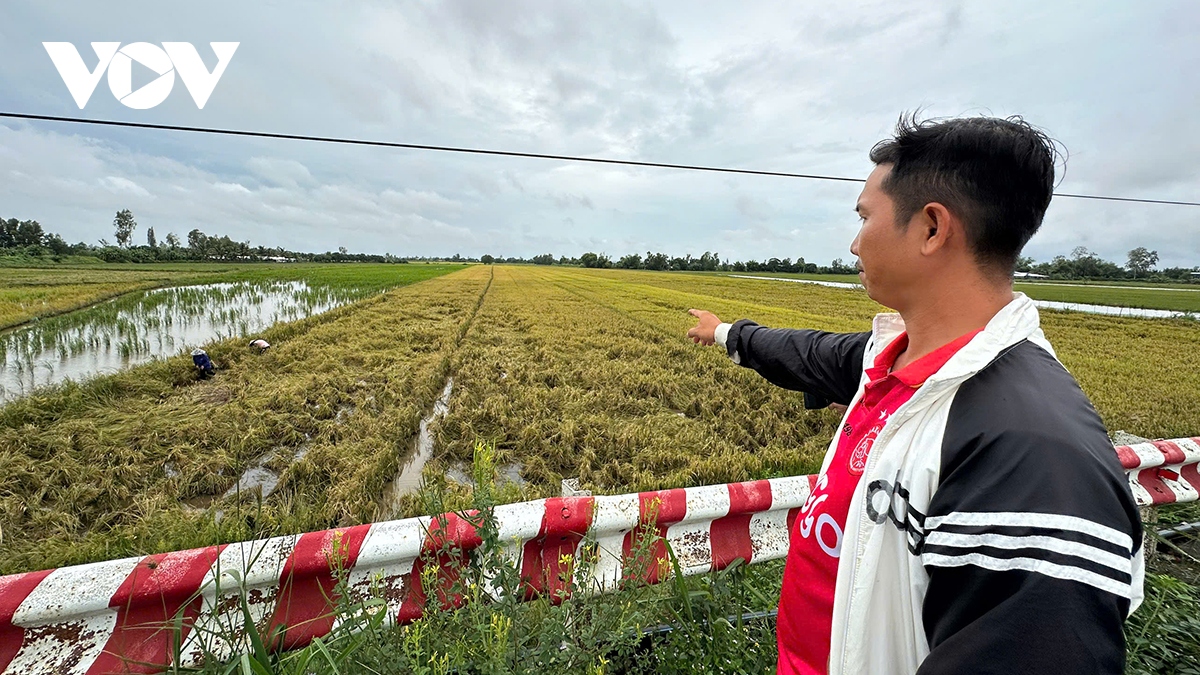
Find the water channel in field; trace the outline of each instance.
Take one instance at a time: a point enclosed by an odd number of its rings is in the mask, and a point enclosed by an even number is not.
[[[0,335],[0,404],[26,395],[38,388],[70,380],[78,382],[100,374],[112,373],[156,359],[178,355],[215,340],[236,337],[247,338],[276,323],[302,319],[364,297],[371,292],[349,287],[311,286],[303,281],[271,281],[263,282],[234,282],[164,288],[126,295],[83,310],[45,319]]]
[[[1194,316],[1194,313],[1174,310],[1151,309],[1117,306],[1042,300],[1032,300],[1037,308],[1064,311],[1071,311],[1130,318],[1180,318]],[[817,285],[845,289],[864,289],[861,284],[854,283],[791,278],[758,276],[731,274],[733,278],[775,281]],[[1105,288],[1123,288],[1109,286]]]

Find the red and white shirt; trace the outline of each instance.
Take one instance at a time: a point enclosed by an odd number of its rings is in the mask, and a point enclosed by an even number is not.
[[[908,333],[902,333],[879,354],[872,367],[865,369],[868,381],[858,402],[845,418],[833,459],[821,474],[793,527],[780,598],[777,630],[779,675],[823,675],[828,672],[834,595],[844,528],[851,499],[865,468],[872,445],[891,414],[911,398],[919,387],[977,334],[978,330],[962,336],[895,372],[890,372],[896,360],[908,346]]]

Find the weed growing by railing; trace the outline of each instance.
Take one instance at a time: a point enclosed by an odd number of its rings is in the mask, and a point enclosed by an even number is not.
[[[478,546],[462,547],[447,539],[420,559],[420,588],[429,590],[424,613],[412,623],[393,625],[394,601],[384,598],[378,584],[369,584],[364,591],[350,585],[343,569],[332,599],[333,631],[292,652],[272,651],[288,637],[266,629],[270,613],[252,607],[240,578],[233,577],[233,599],[212,604],[184,640],[182,617],[167,629],[175,631],[176,663],[187,662],[190,648],[199,662],[193,667],[176,665],[171,673],[242,673],[249,675],[352,672],[434,674],[464,673],[513,674],[648,672],[675,673],[709,672],[726,673],[771,672],[775,658],[773,626],[761,620],[742,621],[742,615],[772,607],[773,599],[755,587],[778,573],[778,564],[751,570],[740,564],[700,578],[685,579],[673,557],[660,585],[646,583],[656,559],[652,552],[662,541],[652,521],[637,532],[618,589],[605,595],[593,574],[600,553],[595,539],[584,538],[576,555],[560,556],[555,577],[540,585],[521,573],[518,542],[503,541],[493,513],[497,504],[495,446],[476,442],[472,472],[477,481],[470,506],[456,514],[472,523],[479,538]],[[426,498],[435,510],[441,498],[434,489]],[[341,558],[329,555],[330,565],[337,570]]]
[[[1125,671],[1130,675],[1146,675],[1164,673],[1184,675],[1200,675],[1200,618],[1196,614],[1196,608],[1200,606],[1200,589],[1166,574],[1148,574],[1146,581],[1146,598],[1143,605],[1131,618],[1126,628],[1129,667]]]

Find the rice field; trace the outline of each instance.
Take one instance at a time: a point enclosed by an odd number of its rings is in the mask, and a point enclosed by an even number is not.
[[[1120,306],[1125,307],[1182,311],[1200,314],[1200,285],[1190,289],[1168,287],[1156,288],[1084,285],[1080,284],[1029,283],[1016,283],[1016,289],[1038,300]]]
[[[1200,322],[1186,319],[1167,320],[1122,318],[1070,312],[1041,311],[1041,324],[1062,362],[1079,381],[1111,431],[1124,430],[1146,437],[1172,437],[1192,434],[1200,425],[1200,352]],[[861,291],[826,288],[804,284],[784,284],[768,281],[725,279],[695,275],[685,279],[659,275],[645,277],[641,283],[667,289],[684,289],[701,297],[741,299],[743,304],[722,312],[715,304],[708,308],[723,318],[751,318],[767,325],[811,327],[833,330],[868,330],[870,317],[882,309]],[[791,309],[792,313],[772,313],[777,309]],[[767,305],[755,313],[749,313],[758,305]]]
[[[83,269],[67,271],[60,269],[26,269],[0,268],[0,330],[41,318],[75,310],[124,294],[163,285],[176,275],[161,271],[126,271]]]
[[[493,475],[500,483],[483,491],[490,503],[557,495],[564,478],[601,494],[815,472],[838,419],[832,411],[804,411],[800,395],[777,389],[715,350],[686,340],[689,307],[707,308],[727,320],[750,318],[766,325],[866,331],[879,307],[858,290],[697,274],[545,267],[331,266],[225,269],[222,274],[278,284],[282,272],[311,284],[373,289],[352,302],[308,318],[276,324],[261,333],[274,347],[259,355],[233,336],[206,346],[222,368],[212,380],[198,380],[188,357],[180,355],[90,380],[43,389],[0,408],[0,574],[479,506],[471,476]],[[720,622],[732,613],[770,609],[777,598],[781,564],[765,564],[585,602],[496,605],[431,616],[412,626],[330,638],[329,672],[441,672],[471,664],[498,672],[529,672],[530,657],[576,672],[609,672],[606,658],[651,659],[629,672],[770,672],[775,654],[771,624]],[[1043,328],[1110,428],[1152,438],[1200,434],[1200,321],[1114,318],[1078,313],[1042,312]],[[1148,610],[1130,622],[1131,672],[1159,672],[1200,649],[1186,624],[1196,589],[1165,575],[1148,582]],[[261,672],[310,672],[317,650],[264,660]],[[680,626],[677,632],[641,639],[639,630],[665,621]],[[423,472],[424,485],[405,493],[398,474]],[[1164,522],[1195,518],[1195,508],[1163,509]],[[136,283],[175,283],[195,270],[156,270],[169,276]],[[489,471],[479,472],[480,447],[488,447]],[[496,646],[496,653],[478,651],[480,640]],[[368,615],[350,607],[347,620]],[[420,444],[423,462],[409,463]],[[204,672],[225,672],[216,661]]]
[[[1013,288],[1036,300],[1101,305],[1142,309],[1151,309],[1187,312],[1200,315],[1200,284],[1157,283],[1128,281],[1064,282],[1042,280],[1038,281],[1016,281]],[[747,272],[742,274],[766,277],[786,278],[849,283],[860,283],[856,275],[825,275],[759,272]]]
[[[548,267],[470,266],[454,273],[399,287],[307,319],[276,325],[262,333],[275,347],[260,356],[233,337],[208,346],[222,370],[210,381],[197,380],[188,357],[178,356],[86,382],[49,389],[0,407],[0,572],[7,573],[362,522],[429,511],[428,494],[413,491],[383,510],[383,492],[413,451],[422,423],[453,377],[445,415],[426,421],[433,446],[424,477],[454,499],[476,440],[492,441],[508,476],[507,501],[558,494],[561,479],[578,478],[583,488],[608,493],[724,482],[814,472],[838,419],[832,411],[804,411],[800,395],[776,389],[714,349],[698,347],[685,338],[691,306],[709,309],[728,320],[746,317],[767,325],[865,331],[878,307],[860,291],[703,275]],[[1042,324],[1065,365],[1075,374],[1109,426],[1150,438],[1200,433],[1200,323],[1186,320],[1142,320],[1044,311]],[[259,470],[272,476],[270,488],[237,489],[244,478]],[[328,273],[351,274],[354,265]]]

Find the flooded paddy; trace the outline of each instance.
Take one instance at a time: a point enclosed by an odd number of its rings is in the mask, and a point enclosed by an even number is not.
[[[760,276],[748,275],[730,274],[729,277],[743,279],[774,281],[782,281],[794,283],[808,284],[834,288],[853,289],[862,289],[861,285],[856,283],[793,278]]]
[[[1041,300],[1034,300],[1034,304],[1039,308],[1063,311],[1072,311],[1131,318],[1181,318],[1194,315],[1190,312],[1170,310],[1137,308],[1095,304]]]
[[[247,337],[278,322],[293,321],[317,314],[368,295],[370,291],[336,286],[310,285],[304,281],[246,281],[164,288],[128,295],[87,309],[46,319],[0,335],[0,403],[29,394],[33,389],[70,380],[78,381],[188,351],[211,341],[238,336]]]

